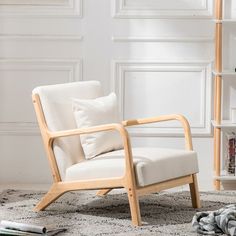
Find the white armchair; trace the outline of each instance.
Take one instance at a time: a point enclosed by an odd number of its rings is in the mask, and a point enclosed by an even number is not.
[[[128,120],[121,123],[106,124],[84,128],[77,128],[71,105],[71,98],[86,99],[94,99],[102,96],[100,83],[96,81],[88,81],[38,87],[34,89],[32,97],[38,121],[54,182],[50,190],[37,205],[34,210],[37,211],[43,210],[60,196],[66,192],[76,190],[81,190],[98,189],[98,195],[105,195],[115,188],[125,188],[127,192],[129,201],[132,220],[133,225],[141,225],[141,220],[138,197],[144,194],[155,192],[189,183],[193,207],[200,208],[200,203],[196,175],[198,168],[197,154],[192,149],[192,143],[190,129],[188,122],[182,115],[168,115],[145,119]],[[186,149],[182,150],[155,148],[132,148],[126,127],[129,126],[158,122],[168,121],[170,120],[178,120],[182,125],[184,130]],[[123,149],[101,154],[91,159],[87,160],[84,158],[84,154],[80,139],[80,135],[102,132],[107,132],[113,130],[118,132],[123,142]]]

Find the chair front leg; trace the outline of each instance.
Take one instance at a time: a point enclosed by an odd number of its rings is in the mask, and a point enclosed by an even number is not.
[[[193,208],[201,208],[201,206],[199,194],[198,188],[197,175],[195,174],[192,175],[193,182],[189,184],[191,196],[192,204]]]
[[[131,216],[132,220],[132,224],[135,226],[140,226],[142,225],[140,212],[139,201],[137,193],[135,188],[131,187],[129,187],[128,189],[127,187],[128,197],[130,208]]]

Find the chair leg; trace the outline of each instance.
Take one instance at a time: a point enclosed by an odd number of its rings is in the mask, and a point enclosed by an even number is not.
[[[193,181],[193,183],[189,184],[191,196],[193,209],[194,208],[200,208],[201,206],[199,194],[198,188],[197,175],[195,174],[192,175]]]
[[[44,196],[41,200],[36,206],[33,210],[33,211],[37,212],[43,210],[57,199],[62,195],[66,192],[65,191],[59,190],[58,189],[54,184],[49,191]]]
[[[112,189],[103,189],[99,190],[96,194],[98,196],[103,196],[107,195],[111,190],[112,192]]]
[[[132,224],[135,226],[140,226],[142,225],[140,211],[139,202],[137,194],[135,190],[135,189],[130,188],[126,189],[128,190],[128,196],[130,208],[132,220]]]

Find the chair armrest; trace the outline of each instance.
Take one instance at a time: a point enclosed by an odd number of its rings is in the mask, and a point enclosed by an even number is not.
[[[78,135],[86,134],[99,132],[113,130],[117,130],[120,134],[125,135],[125,136],[129,134],[126,131],[126,130],[122,124],[114,123],[110,124],[108,124],[96,126],[88,127],[87,128],[75,129],[60,131],[53,132],[49,131],[48,132],[49,137],[52,139],[63,137],[73,136]]]
[[[173,114],[169,115],[165,115],[154,117],[141,119],[127,120],[122,122],[122,123],[125,127],[139,125],[151,123],[162,122],[167,121],[176,120],[180,121],[183,127],[184,131],[185,139],[185,143],[186,149],[191,150],[193,149],[192,145],[192,141],[191,132],[189,124],[187,120],[183,115],[177,114]]]
[[[85,134],[100,132],[105,131],[115,130],[118,131],[122,139],[124,147],[125,157],[126,175],[134,175],[133,159],[132,152],[129,135],[126,129],[122,124],[116,123],[111,123],[113,124],[108,124],[78,129],[74,129],[62,131],[58,131],[54,132],[47,131],[48,141],[50,146],[52,146],[53,142],[54,139],[62,137],[66,137],[71,136]]]

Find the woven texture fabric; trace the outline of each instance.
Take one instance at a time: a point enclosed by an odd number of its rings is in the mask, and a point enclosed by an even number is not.
[[[192,223],[193,227],[198,233],[206,235],[214,235],[222,233],[224,233],[231,236],[236,236],[236,206],[235,204],[231,204],[224,207],[220,209],[215,211],[201,212],[196,213],[194,217],[193,218]]]
[[[177,149],[155,148],[143,148],[133,148],[132,150],[136,179],[138,186],[144,186],[165,181],[166,180],[172,179],[193,174],[198,172],[198,167],[197,152],[192,151]],[[66,181],[70,181],[92,179],[112,178],[121,177],[125,174],[125,157],[124,150],[115,151],[100,155],[88,161],[85,161],[74,165],[68,168],[66,172]]]

